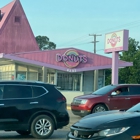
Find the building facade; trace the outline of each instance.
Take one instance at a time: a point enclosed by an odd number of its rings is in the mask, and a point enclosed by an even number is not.
[[[25,64],[25,65],[18,63],[14,63],[12,64],[4,65],[0,66],[0,80],[20,80],[39,81],[43,81],[48,83],[57,85],[57,88],[58,86],[60,90],[69,91],[81,91],[90,92],[94,90],[93,87],[94,71],[77,72],[75,73],[66,72],[53,69],[47,68],[42,67],[42,68],[36,66],[32,66]],[[99,70],[98,87],[99,88],[103,86],[104,86],[105,77],[104,72],[104,70]],[[43,74],[44,72],[44,76]]]
[[[104,70],[111,68],[112,63],[112,59],[107,57],[96,54],[75,48],[68,48],[52,50],[47,50],[41,51],[38,46],[29,23],[19,0],[15,0],[0,9],[0,80],[22,80],[41,81],[57,85],[58,88],[65,94],[66,98],[70,98],[69,102],[71,102],[72,98],[77,95],[85,94],[94,91],[94,70],[98,70],[98,88],[104,87],[105,81],[105,74]],[[120,67],[132,66],[132,63],[123,61],[118,61]]]
[[[63,49],[48,50],[42,51],[34,51],[19,53],[11,54],[7,54],[1,53],[0,58],[2,66],[1,64],[0,69],[0,80],[30,80],[47,82],[48,83],[57,85],[58,86],[60,90],[67,91],[80,91],[86,93],[88,93],[94,91],[94,70],[98,70],[98,88],[102,88],[105,84],[105,74],[104,70],[107,69],[111,68],[112,60],[112,59],[107,57],[92,53],[74,48],[65,48]],[[129,62],[121,61],[119,61],[119,67],[124,67],[133,65]]]

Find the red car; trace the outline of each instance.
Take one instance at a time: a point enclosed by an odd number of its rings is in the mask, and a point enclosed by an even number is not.
[[[92,113],[104,111],[113,110],[126,110],[136,104],[140,102],[140,85],[138,84],[120,84],[118,85],[109,85],[101,88],[90,94],[82,95],[83,96],[78,96],[74,98],[71,104],[71,109],[74,115],[83,116],[85,116]],[[119,89],[119,93],[118,91]]]

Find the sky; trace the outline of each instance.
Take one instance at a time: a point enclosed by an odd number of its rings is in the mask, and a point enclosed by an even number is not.
[[[93,36],[89,35],[96,34],[101,36],[97,36],[97,40],[96,49],[96,53],[102,55],[110,57],[112,54],[104,54],[105,40],[105,34],[116,31],[125,29],[129,31],[129,37],[134,38],[135,40],[140,42],[140,10],[139,6],[140,4],[140,0],[116,0],[118,1],[112,0],[20,0],[25,13],[35,36],[41,35],[42,36],[47,36],[50,40],[56,44],[56,49],[63,48],[67,48],[72,47],[76,48],[90,52],[94,52]],[[0,5],[1,8],[13,0],[1,0]]]

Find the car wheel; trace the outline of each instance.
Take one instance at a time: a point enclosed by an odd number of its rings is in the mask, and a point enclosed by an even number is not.
[[[36,137],[34,138],[44,139],[48,138],[53,134],[54,130],[54,123],[52,119],[48,116],[44,115],[39,115],[41,116],[36,117],[33,121],[31,125],[31,132],[32,136]]]
[[[21,130],[17,130],[16,132],[21,135],[29,135],[30,133],[30,131],[26,130],[28,131]]]
[[[92,112],[93,113],[94,113],[106,111],[108,110],[106,106],[101,104],[96,105],[93,109]]]

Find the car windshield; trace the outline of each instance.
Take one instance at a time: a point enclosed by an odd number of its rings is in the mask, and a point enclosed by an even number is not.
[[[127,112],[140,112],[140,103],[137,104],[126,111]]]
[[[116,88],[116,86],[114,85],[107,85],[109,86],[105,86],[99,89],[92,93],[92,94],[97,95],[102,95],[106,94]]]

